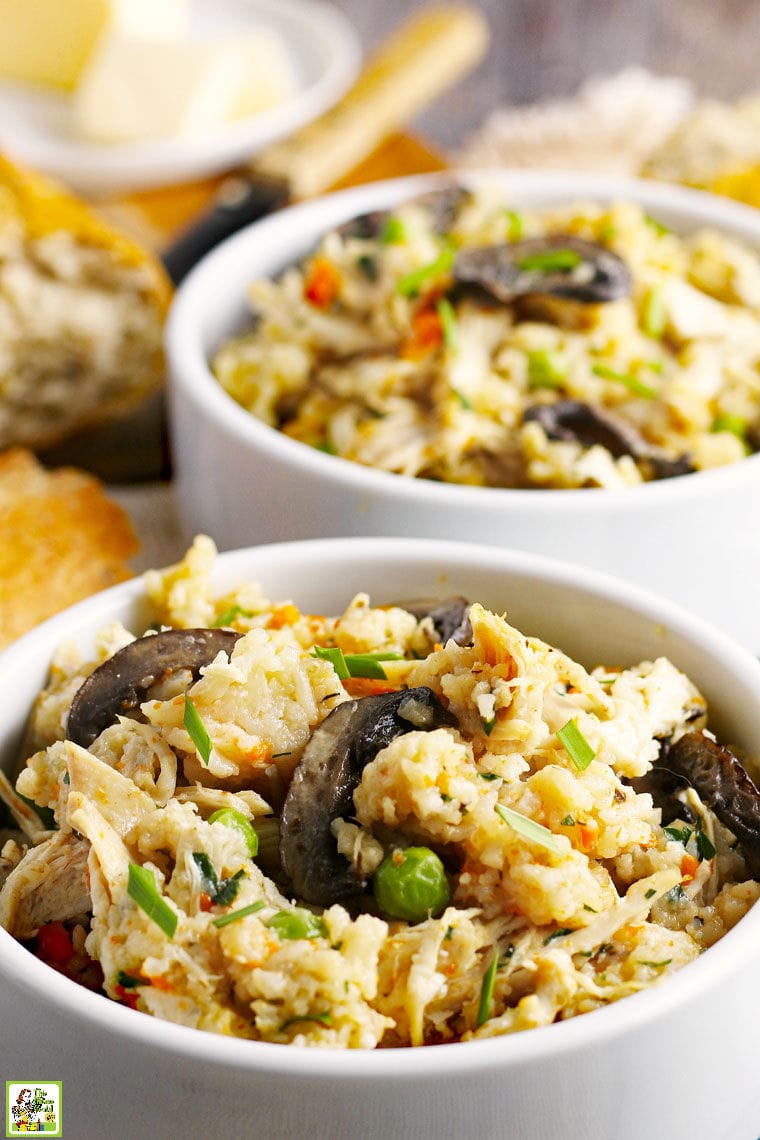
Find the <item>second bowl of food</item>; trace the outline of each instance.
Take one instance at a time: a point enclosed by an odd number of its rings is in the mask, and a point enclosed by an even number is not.
[[[242,232],[206,259],[181,289],[170,318],[168,336],[175,459],[182,510],[190,528],[209,530],[223,547],[288,538],[369,533],[456,537],[548,553],[621,574],[680,600],[760,649],[760,609],[752,603],[760,561],[760,529],[753,525],[760,503],[760,275],[760,219],[749,209],[680,188],[571,175],[500,172],[460,178],[437,176],[375,184],[295,207]]]
[[[755,1136],[759,1107],[754,1041],[760,1004],[758,766],[760,751],[760,664],[728,638],[671,604],[583,569],[493,547],[411,540],[351,539],[264,546],[214,557],[213,543],[201,537],[180,564],[90,599],[29,634],[0,658],[0,742],[0,999],[5,1072],[61,1081],[71,1135],[90,1140],[122,1122],[133,1137],[244,1135],[295,1137],[488,1137],[686,1140],[698,1133],[719,1140]]]

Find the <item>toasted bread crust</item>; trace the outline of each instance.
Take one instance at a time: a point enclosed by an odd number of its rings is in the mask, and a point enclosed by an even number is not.
[[[101,484],[94,477],[70,467],[47,472],[27,450],[13,449],[0,455],[0,648],[45,619],[69,605],[133,575],[127,561],[140,547],[127,514],[107,497]]]

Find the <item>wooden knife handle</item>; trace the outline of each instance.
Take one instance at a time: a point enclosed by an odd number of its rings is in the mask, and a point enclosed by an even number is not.
[[[256,171],[288,183],[291,199],[318,195],[354,166],[382,141],[464,76],[482,59],[488,46],[489,30],[483,13],[471,6],[446,5],[428,8],[405,23],[368,60],[356,84],[334,108],[283,141],[264,149],[253,162]]]

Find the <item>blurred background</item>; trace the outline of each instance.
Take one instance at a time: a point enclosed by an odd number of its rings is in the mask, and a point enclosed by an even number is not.
[[[495,107],[570,95],[591,75],[614,73],[635,64],[659,74],[683,77],[693,82],[699,94],[728,99],[755,92],[760,86],[757,52],[760,35],[760,5],[754,0],[603,0],[478,0],[475,5],[487,16],[491,31],[491,47],[484,64],[458,87],[455,98],[444,98],[419,118],[417,125],[440,146],[451,147],[463,141]],[[371,48],[413,11],[426,6],[425,0],[385,0],[381,3],[368,3],[364,0],[332,0],[358,29],[365,48]]]

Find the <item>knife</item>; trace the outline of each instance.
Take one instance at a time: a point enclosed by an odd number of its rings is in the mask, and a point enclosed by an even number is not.
[[[351,90],[330,110],[295,133],[261,151],[251,163],[224,180],[210,208],[163,253],[162,260],[172,281],[177,285],[208,251],[239,229],[291,201],[314,196],[326,190],[382,142],[476,66],[484,56],[488,43],[488,25],[482,13],[471,6],[445,5],[425,9],[400,27],[371,55]]]

